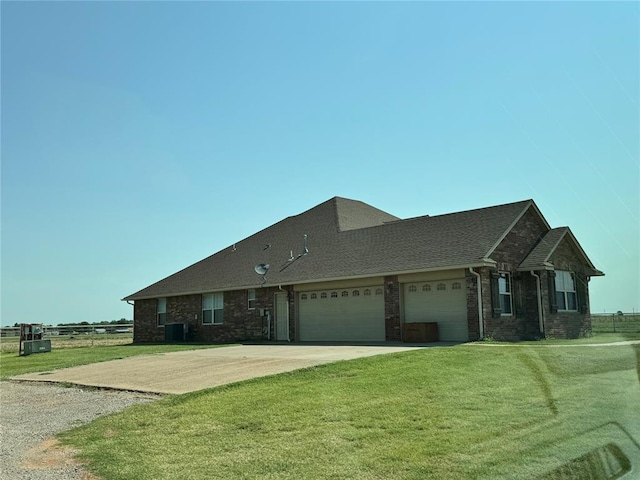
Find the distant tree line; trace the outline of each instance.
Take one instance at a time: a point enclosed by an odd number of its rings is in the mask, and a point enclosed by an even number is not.
[[[128,320],[124,318],[120,318],[122,319],[117,320],[94,322],[90,323],[86,321],[79,322],[65,323],[61,323],[57,326],[76,326],[99,325],[108,325],[129,324],[133,325],[133,320]],[[15,323],[13,327],[20,327],[20,323]]]

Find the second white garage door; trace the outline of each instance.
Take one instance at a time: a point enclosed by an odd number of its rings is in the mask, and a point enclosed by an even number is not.
[[[385,341],[384,298],[382,286],[369,287],[312,291],[299,293],[299,340],[304,341]]]
[[[404,323],[425,322],[438,322],[439,341],[469,341],[465,287],[465,279],[448,280],[410,283],[405,284],[403,289],[404,315]]]

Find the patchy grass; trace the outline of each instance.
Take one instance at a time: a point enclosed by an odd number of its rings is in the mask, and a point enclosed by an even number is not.
[[[132,334],[79,334],[75,335],[47,336],[43,338],[51,340],[52,349],[87,347],[122,345],[126,345],[131,344],[133,338]],[[19,337],[3,337],[0,341],[0,353],[10,353],[19,351]]]
[[[547,474],[562,464],[608,442],[618,442],[632,456],[628,433],[640,440],[640,349],[636,346],[565,348],[539,348],[526,346],[480,347],[467,345],[449,348],[434,348],[326,365],[184,395],[166,397],[152,404],[140,405],[60,435],[63,442],[77,447],[92,471],[104,479],[209,479],[213,478],[334,479],[413,479],[536,478],[591,478],[577,475]]]
[[[173,344],[167,345],[156,344],[150,345],[137,345],[129,344],[125,345],[92,346],[53,349],[47,353],[39,353],[26,356],[18,356],[17,351],[10,353],[0,353],[0,380],[15,375],[26,373],[52,370],[106,361],[134,356],[204,348],[213,348],[220,345]]]

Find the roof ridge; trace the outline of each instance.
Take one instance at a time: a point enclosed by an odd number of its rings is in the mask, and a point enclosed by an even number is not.
[[[518,204],[523,204],[531,202],[533,203],[533,199],[528,199],[512,202],[502,204],[464,210],[444,213],[440,214],[432,215],[427,214],[413,217],[409,217],[405,219],[399,219],[399,221],[407,221],[418,220],[426,218],[435,219],[452,215],[456,215],[494,209],[517,205]],[[391,223],[396,223],[394,222],[388,222]]]
[[[335,209],[335,214],[337,229],[340,232],[355,230],[381,225],[388,221],[398,219],[398,217],[365,202],[336,196],[332,198]]]

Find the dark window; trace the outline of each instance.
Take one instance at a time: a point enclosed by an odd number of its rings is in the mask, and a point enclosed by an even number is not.
[[[498,281],[498,285],[500,300],[501,315],[512,315],[512,293],[511,278],[509,273],[499,273]]]
[[[166,321],[166,298],[159,298],[157,301],[157,326],[161,326],[165,325]]]
[[[575,278],[573,273],[566,271],[559,271],[555,270],[555,285],[557,306],[558,310],[571,311],[577,311],[577,303],[575,282]]]
[[[202,318],[203,324],[223,324],[223,295],[221,291],[217,293],[209,294],[204,294],[202,298],[203,311]]]

